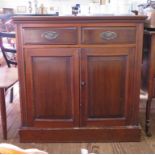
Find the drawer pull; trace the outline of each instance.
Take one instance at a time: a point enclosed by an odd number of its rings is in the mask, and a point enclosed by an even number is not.
[[[111,31],[108,31],[100,33],[100,38],[104,40],[112,40],[117,38],[117,33]]]
[[[54,40],[55,39],[60,35],[56,32],[52,31],[48,31],[41,34],[42,39],[43,38],[46,38],[48,40]]]

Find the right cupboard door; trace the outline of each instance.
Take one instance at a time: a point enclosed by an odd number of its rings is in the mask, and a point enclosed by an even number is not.
[[[134,64],[135,56],[135,50],[133,46],[133,48],[121,47],[123,48],[118,47],[114,48],[114,47],[97,47],[93,48],[83,48],[81,51],[81,105],[80,103],[81,110],[80,125],[84,127],[85,126],[95,127],[114,126],[120,126],[131,125],[135,116],[139,114],[134,114],[134,108],[138,106],[135,104],[132,96],[134,96],[134,92],[133,88],[135,79],[134,75],[135,69],[133,68]]]

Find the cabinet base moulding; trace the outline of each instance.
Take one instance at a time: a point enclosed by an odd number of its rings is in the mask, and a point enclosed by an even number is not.
[[[72,129],[64,128],[58,129],[32,128],[27,128],[25,127],[21,129],[20,130],[19,135],[20,133],[20,142],[45,142],[45,143],[52,142],[98,142],[136,142],[140,141],[141,136],[141,131],[140,126],[132,126],[128,127],[121,127],[115,128],[117,127],[101,128],[76,128]]]

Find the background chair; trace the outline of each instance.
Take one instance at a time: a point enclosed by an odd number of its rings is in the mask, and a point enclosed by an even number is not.
[[[13,32],[0,32],[0,45],[1,51],[8,67],[1,67],[0,70],[0,99],[1,117],[2,121],[3,137],[5,139],[7,139],[7,126],[6,111],[5,98],[6,90],[10,89],[10,103],[14,102],[13,101],[13,95],[14,97],[13,88],[14,84],[18,81],[17,66],[16,56],[15,41],[15,33]],[[14,66],[16,67],[11,67]]]
[[[10,68],[12,65],[17,66],[16,56],[15,41],[15,33],[13,32],[0,32],[0,45],[1,51],[8,67]],[[13,87],[11,87],[10,92],[10,103],[14,102],[13,101]]]
[[[0,70],[0,76],[1,74],[0,79],[0,102],[1,118],[2,122],[3,138],[6,139],[7,139],[7,126],[6,111],[5,99],[5,95],[6,89],[10,88],[11,87],[18,81],[18,77],[17,68],[11,68],[1,67]]]
[[[1,51],[3,55],[5,60],[8,67],[12,67],[10,66],[13,65],[17,66],[16,56],[15,41],[15,33],[13,32],[0,32],[0,45]]]

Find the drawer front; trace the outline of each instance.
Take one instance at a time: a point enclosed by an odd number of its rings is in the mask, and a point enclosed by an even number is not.
[[[77,44],[78,37],[77,32],[77,28],[75,27],[70,27],[68,28],[26,28],[23,30],[24,44]]]
[[[119,44],[126,43],[135,43],[136,41],[136,28],[134,27],[83,27],[82,30],[82,44],[114,44],[121,43]]]

